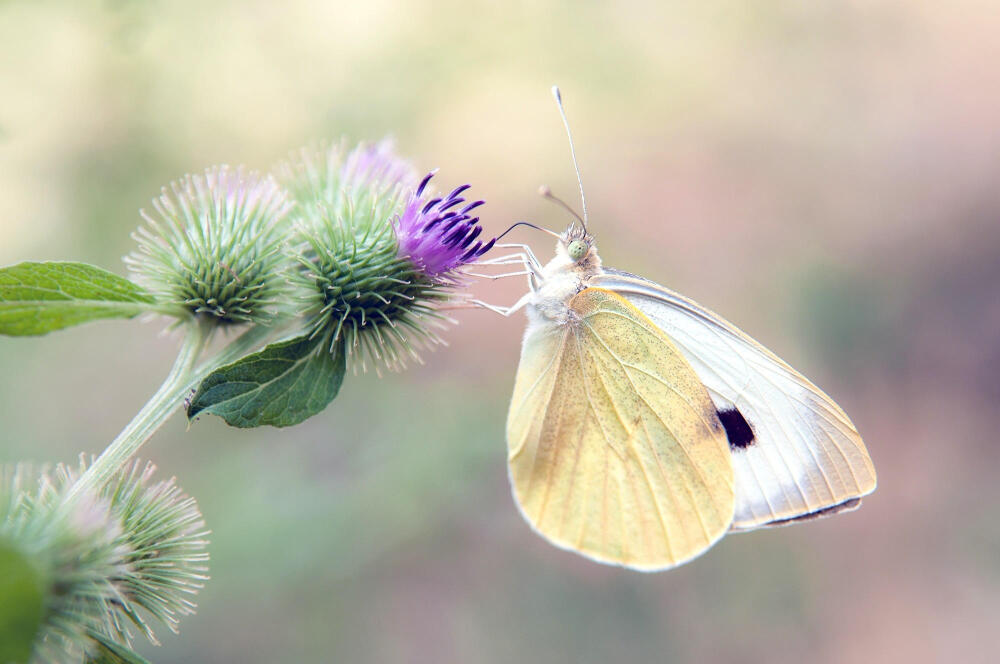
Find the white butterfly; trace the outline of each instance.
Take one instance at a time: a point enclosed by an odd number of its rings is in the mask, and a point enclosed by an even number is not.
[[[528,322],[507,424],[510,480],[517,504],[532,527],[552,543],[599,561],[645,571],[667,569],[699,555],[728,531],[743,531],[810,519],[856,508],[876,486],[875,471],[860,435],[846,414],[814,384],[727,321],[690,300],[649,280],[603,266],[586,225],[586,202],[583,216],[558,237],[555,257],[543,267],[527,245],[509,245],[519,251],[482,264],[524,264],[531,291],[510,309],[481,304],[506,315],[525,308]]]

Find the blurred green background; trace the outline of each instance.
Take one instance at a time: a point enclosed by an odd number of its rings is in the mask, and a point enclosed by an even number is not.
[[[161,630],[162,648],[142,647],[157,662],[466,662],[995,661],[1000,621],[1000,444],[996,441],[1000,366],[1000,21],[992,2],[626,2],[222,2],[0,2],[0,265],[30,259],[80,259],[119,271],[141,208],[171,179],[222,161],[266,169],[291,149],[320,138],[376,139],[390,132],[421,169],[440,167],[440,187],[472,182],[492,233],[521,218],[560,228],[567,219],[534,193],[542,182],[573,201],[576,187],[565,139],[548,87],[560,83],[574,129],[595,232],[606,263],[648,276],[721,312],[808,375],[838,400],[862,431],[879,472],[880,488],[857,513],[789,528],[727,537],[699,560],[670,572],[648,576],[607,568],[557,550],[531,533],[514,508],[507,486],[503,426],[524,321],[462,311],[448,347],[401,375],[352,377],[326,413],[290,430],[233,431],[209,416],[190,427],[177,415],[142,451],[198,499],[212,530],[212,579],[178,637]],[[156,388],[178,344],[154,322],[103,322],[37,339],[0,339],[0,460],[65,461],[100,451]],[[524,284],[509,280],[476,287],[490,302],[513,303]],[[546,236],[518,230],[542,258],[551,252]]]

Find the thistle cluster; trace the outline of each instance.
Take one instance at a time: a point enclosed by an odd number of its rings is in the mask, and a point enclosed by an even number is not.
[[[175,632],[180,617],[194,612],[193,597],[207,580],[207,531],[195,500],[185,495],[172,480],[153,481],[154,466],[133,461],[120,470],[101,490],[69,498],[68,490],[87,468],[83,461],[76,467],[60,465],[49,471],[36,471],[24,464],[0,473],[0,543],[23,556],[30,567],[43,599],[30,662],[60,662],[87,661],[106,643],[130,646],[132,627],[157,644],[151,623],[160,623]]]
[[[214,324],[271,324],[296,320],[333,355],[346,354],[356,368],[404,368],[409,360],[420,360],[420,350],[442,343],[438,332],[451,321],[437,307],[463,283],[460,268],[491,249],[494,241],[481,240],[482,227],[474,212],[484,201],[465,199],[466,184],[443,196],[432,193],[432,173],[420,179],[411,164],[395,154],[389,141],[348,148],[344,143],[301,149],[275,168],[276,177],[223,166],[175,182],[153,201],[153,212],[141,212],[146,223],[134,234],[139,247],[124,259],[136,281],[151,291],[162,311],[194,316]]]

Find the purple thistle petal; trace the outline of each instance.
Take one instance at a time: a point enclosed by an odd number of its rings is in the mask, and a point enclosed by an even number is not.
[[[464,241],[461,244],[461,248],[465,249],[480,235],[483,230],[481,226],[475,226],[472,232],[468,234]]]
[[[493,238],[484,245],[480,242],[462,256],[462,261],[467,262],[479,257],[489,251],[493,247],[497,240],[497,238]]]
[[[435,227],[438,223],[444,222],[456,216],[456,213],[450,212],[442,216],[438,217],[427,223],[421,232],[425,233],[429,231]]]
[[[482,205],[484,201],[475,201],[459,211],[449,209],[466,202],[459,196],[471,186],[465,185],[456,188],[445,198],[424,194],[434,171],[420,182],[401,215],[396,218],[393,223],[399,247],[399,255],[408,259],[421,271],[431,278],[444,277],[449,272],[479,257],[494,246],[495,238],[484,244],[476,241],[484,229],[479,225],[479,217],[470,217],[466,212]]]
[[[443,211],[460,204],[464,202],[465,199],[459,198],[454,199],[450,198],[445,201],[438,207],[439,211]]]
[[[421,181],[416,191],[416,196],[418,197],[422,195],[427,185],[431,179],[436,173],[436,170],[427,174]]]
[[[472,185],[466,184],[461,186],[460,186],[455,189],[451,192],[447,198],[450,200],[455,198],[463,192],[472,187],[470,186]]]
[[[457,216],[448,223],[443,226],[439,231],[440,235],[443,236],[451,230],[454,226],[466,218],[459,216]]]
[[[444,246],[453,247],[457,245],[459,241],[467,231],[467,226],[456,228],[448,237],[443,240]]]
[[[477,243],[477,244],[465,253],[462,258],[464,260],[468,260],[476,256],[476,253],[481,245],[481,243]]]

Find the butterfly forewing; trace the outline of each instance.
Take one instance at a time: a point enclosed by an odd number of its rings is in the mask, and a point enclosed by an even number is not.
[[[720,411],[735,409],[749,426],[752,437],[747,436],[731,449],[736,481],[736,506],[732,529],[743,530],[769,525],[777,525],[857,507],[859,498],[875,490],[875,471],[860,435],[846,414],[824,393],[779,358],[720,317],[688,299],[647,280],[608,269],[590,283],[621,294],[666,333],[695,370]]]
[[[600,561],[645,570],[663,569],[684,562],[704,551],[729,529],[734,509],[734,477],[726,435],[714,405],[695,372],[670,340],[644,315],[618,295],[606,290],[590,288],[576,294],[570,302],[570,320],[564,324],[532,322],[526,335],[508,420],[509,470],[516,499],[531,526],[554,543]]]

